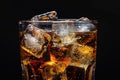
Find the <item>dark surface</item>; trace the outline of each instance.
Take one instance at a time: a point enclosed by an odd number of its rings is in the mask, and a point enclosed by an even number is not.
[[[0,72],[2,73],[1,77],[3,77],[3,80],[7,80],[8,77],[9,79],[10,80],[22,80],[20,79],[21,71],[20,63],[19,44],[19,36],[18,31],[19,33],[18,22],[19,20],[28,19],[29,19],[34,16],[34,15],[39,14],[53,10],[56,10],[58,13],[58,17],[61,18],[74,18],[87,17],[90,19],[94,19],[98,21],[99,28],[98,29],[98,45],[96,69],[96,80],[119,80],[117,79],[119,75],[117,72],[119,73],[119,62],[120,64],[119,55],[119,44],[119,33],[120,35],[119,26],[120,28],[119,24],[120,12],[119,13],[120,7],[118,1],[98,0],[88,0],[90,1],[84,0],[69,0],[65,2],[64,1],[66,0],[39,0],[35,1],[31,0],[20,0],[12,1],[14,0],[5,1],[5,0],[1,3],[3,4],[1,14],[2,26],[1,24],[0,34],[2,34],[0,40],[1,51],[0,54],[0,62],[1,60],[0,67]]]

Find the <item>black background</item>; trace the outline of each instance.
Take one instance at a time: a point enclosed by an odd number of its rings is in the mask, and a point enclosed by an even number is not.
[[[1,13],[0,18],[2,21],[0,28],[0,34],[2,34],[0,40],[1,52],[0,53],[0,73],[3,73],[0,76],[4,78],[3,80],[7,80],[7,78],[10,80],[21,80],[20,76],[21,76],[20,58],[19,49],[19,33],[18,35],[19,30],[18,25],[18,21],[25,19],[29,19],[34,16],[34,15],[43,13],[48,12],[53,10],[57,11],[59,19],[60,18],[73,18],[88,17],[89,19],[93,19],[98,21],[99,28],[98,29],[98,40],[97,59],[96,76],[96,80],[119,80],[117,79],[119,76],[119,62],[120,64],[119,56],[120,52],[119,51],[120,47],[119,46],[119,36],[120,32],[119,29],[120,25],[119,24],[120,13],[119,11],[120,9],[119,2],[115,0],[114,1],[104,0],[57,0],[30,0],[19,0],[13,1],[15,0],[10,0],[8,1],[4,0],[2,3],[3,6],[1,6],[2,10],[0,13]]]

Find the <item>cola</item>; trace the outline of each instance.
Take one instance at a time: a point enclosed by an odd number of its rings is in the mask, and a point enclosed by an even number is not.
[[[25,20],[19,22],[20,32],[19,30],[20,36],[20,54],[21,60],[22,76],[22,80],[95,80],[95,72],[97,45],[97,27],[94,22],[85,17],[83,17],[79,19],[57,19],[55,15],[56,15],[56,13],[51,17],[48,16],[54,13],[52,11],[51,13],[47,13],[42,16],[45,16],[41,18],[42,15],[33,17],[30,21]]]

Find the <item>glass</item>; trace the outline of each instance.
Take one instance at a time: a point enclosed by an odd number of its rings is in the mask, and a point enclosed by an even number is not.
[[[21,60],[22,76],[22,80],[95,80],[95,70],[97,42],[97,26],[93,23],[95,22],[83,21],[78,21],[75,19],[59,19],[56,21],[30,21],[24,20],[19,22],[20,43],[20,52]]]

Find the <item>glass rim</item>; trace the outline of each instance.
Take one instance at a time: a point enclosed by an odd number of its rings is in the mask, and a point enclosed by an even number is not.
[[[52,24],[59,23],[69,23],[80,22],[84,20],[75,19],[71,19],[67,18],[69,19],[65,18],[67,19],[59,19],[55,21],[50,20],[46,21],[48,20],[44,21],[37,21],[25,20],[21,20],[20,19],[19,24],[26,22],[30,23],[34,22],[33,23],[35,22],[36,23],[54,23]],[[95,24],[91,22],[93,21],[92,20],[88,21],[84,21],[90,23]]]

